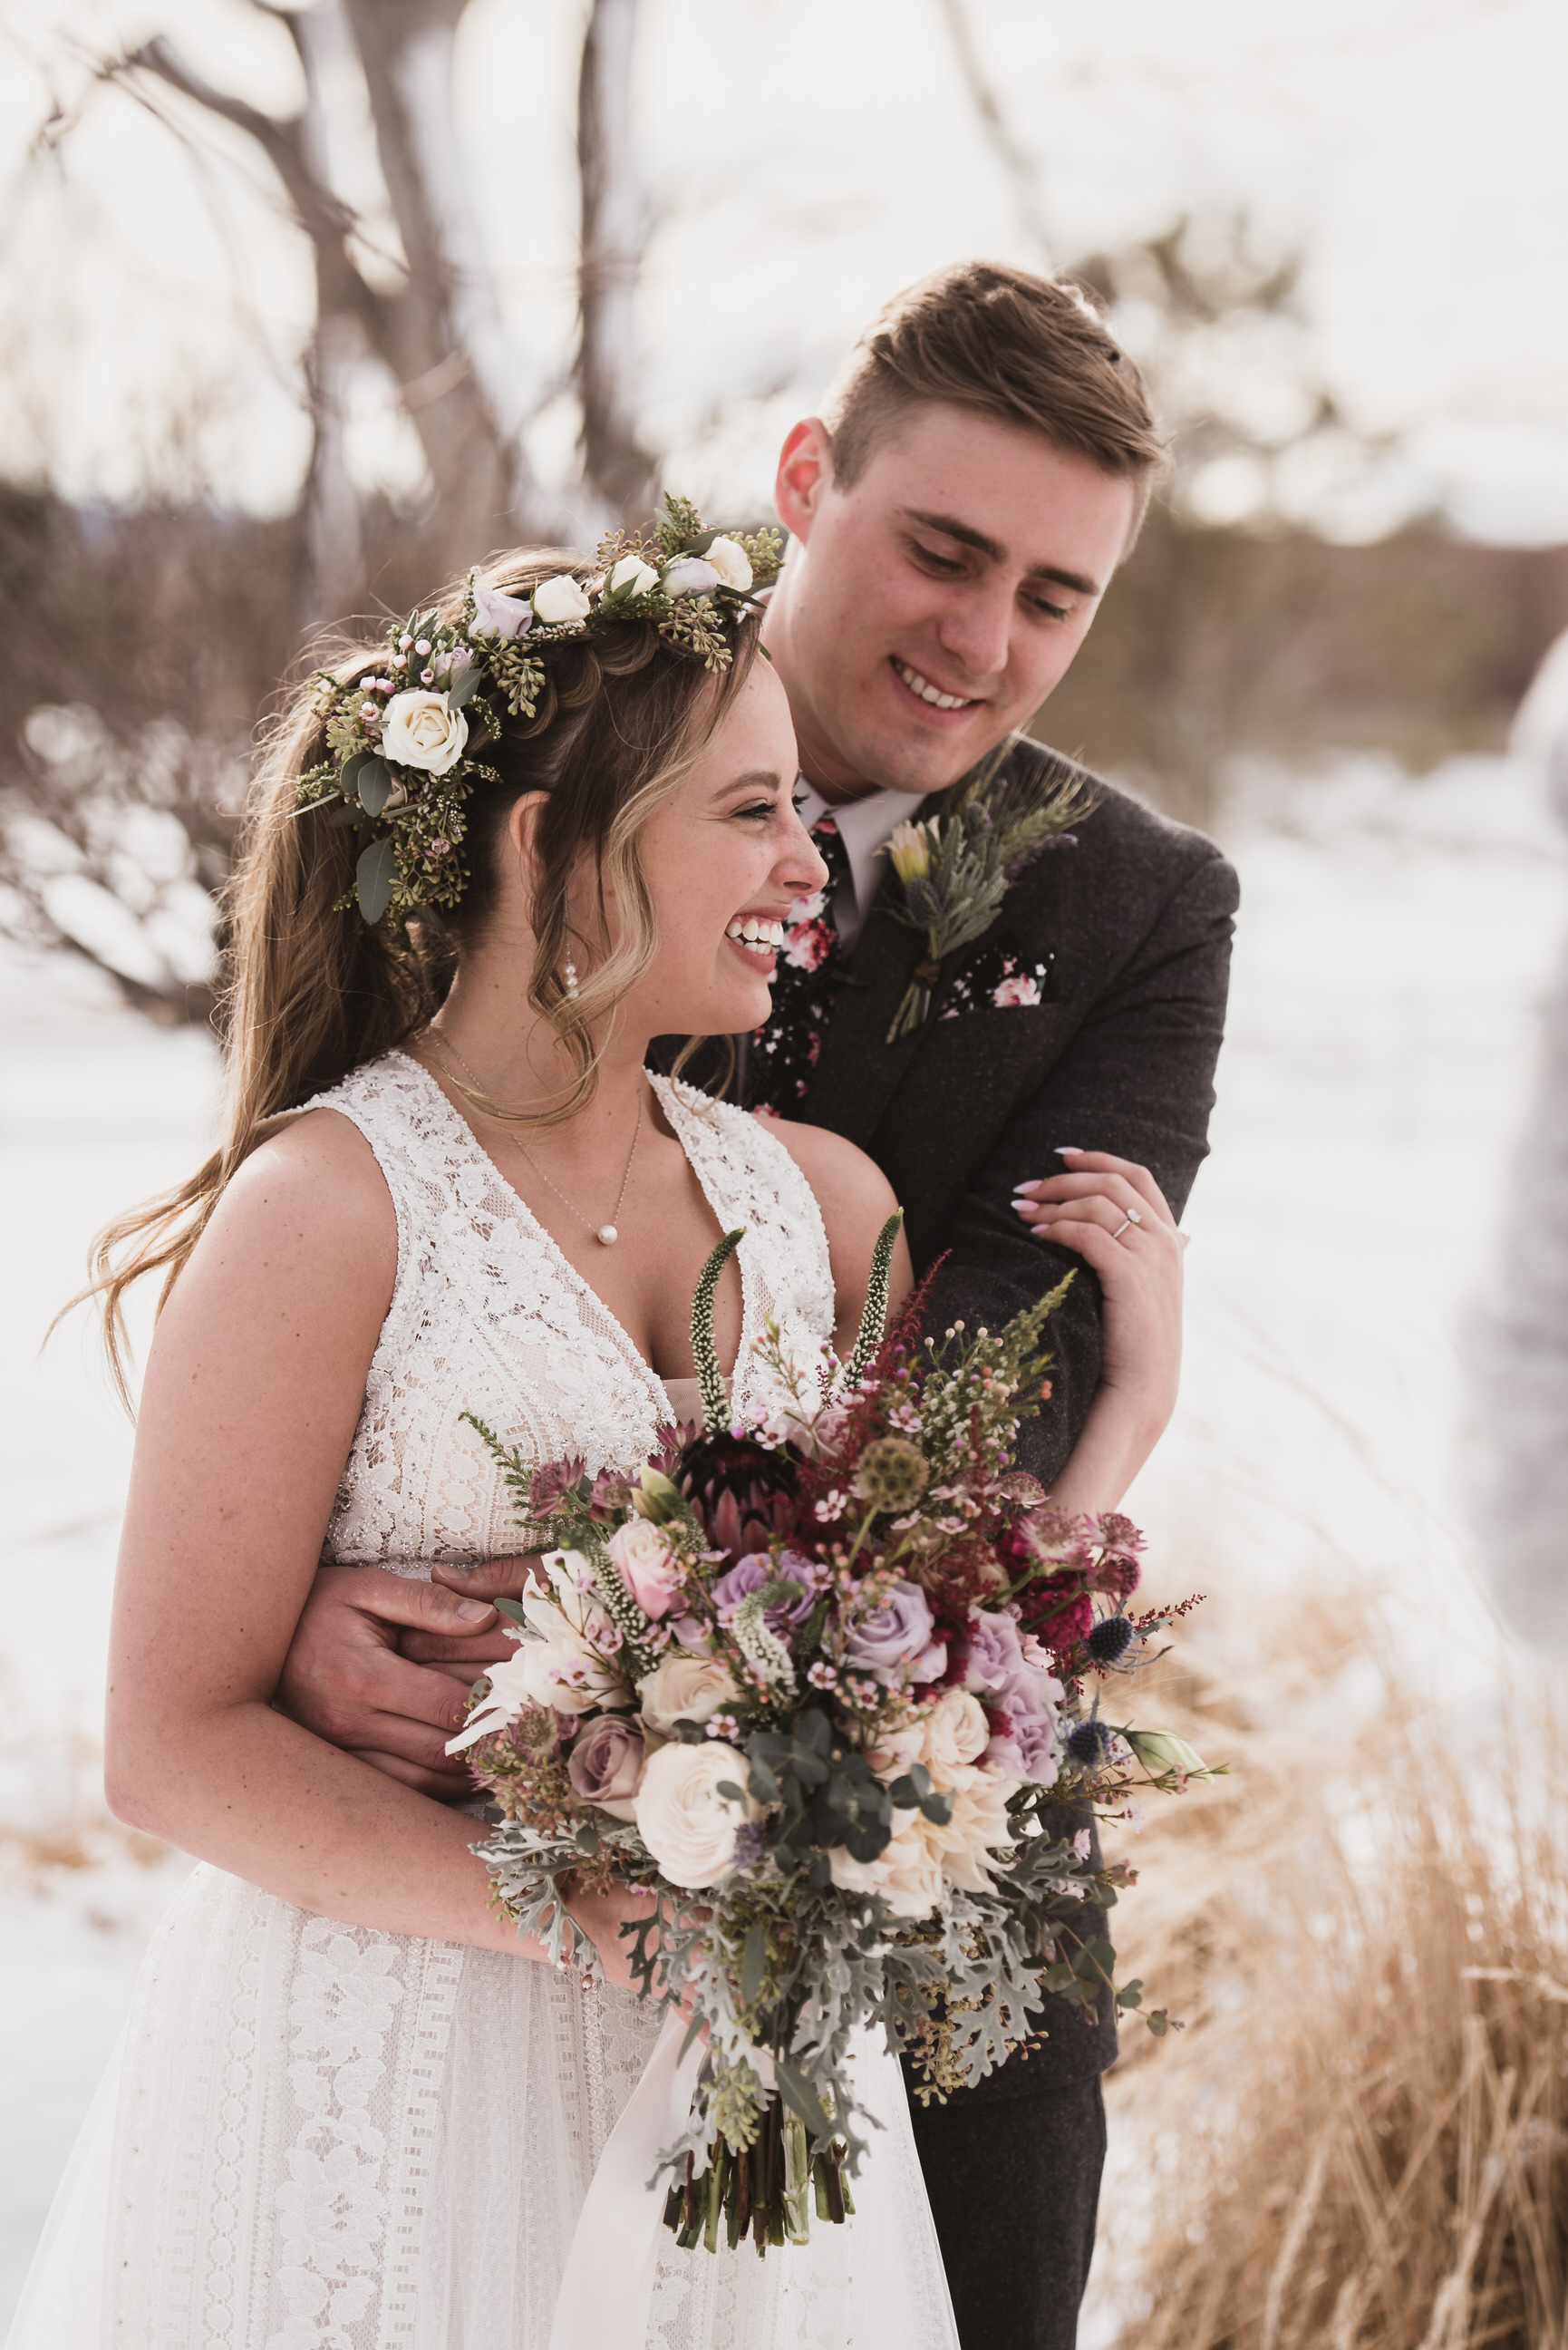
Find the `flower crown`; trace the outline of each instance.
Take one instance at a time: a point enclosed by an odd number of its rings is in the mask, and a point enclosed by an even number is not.
[[[373,925],[387,918],[399,932],[423,905],[456,905],[470,878],[463,855],[467,799],[478,782],[502,780],[476,752],[499,740],[504,717],[534,718],[552,648],[628,620],[649,622],[676,651],[714,671],[729,668],[734,652],[727,629],[753,608],[753,592],[775,580],[782,562],[783,536],[769,527],[749,536],[707,530],[691,502],[669,496],[652,538],[614,533],[597,549],[598,572],[585,585],[566,573],[540,581],[527,595],[499,594],[471,573],[459,621],[441,622],[433,607],[389,626],[387,652],[377,673],[346,681],[330,671],[317,672],[317,705],[330,756],[301,775],[296,792],[301,807],[337,803],[327,821],[357,830],[361,843],[353,889],[337,902]]]

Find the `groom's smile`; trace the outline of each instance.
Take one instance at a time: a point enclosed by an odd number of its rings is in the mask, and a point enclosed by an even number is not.
[[[766,640],[788,690],[806,778],[830,797],[851,797],[882,785],[920,795],[945,787],[1038,711],[1075,655],[1131,534],[1137,495],[1133,484],[1023,426],[938,402],[926,402],[892,420],[847,487],[835,478],[828,431],[817,419],[798,425],[786,442],[776,491],[779,512],[795,542],[768,617]]]

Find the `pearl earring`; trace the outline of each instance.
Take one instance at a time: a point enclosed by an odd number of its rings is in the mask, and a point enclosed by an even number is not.
[[[562,977],[565,995],[567,1001],[576,1002],[578,994],[578,979],[574,961],[568,956],[564,962]]]

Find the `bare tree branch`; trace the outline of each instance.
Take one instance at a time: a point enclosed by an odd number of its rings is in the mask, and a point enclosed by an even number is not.
[[[583,411],[582,443],[586,478],[615,520],[641,520],[653,504],[655,463],[637,437],[635,298],[646,236],[646,206],[636,171],[631,104],[631,72],[637,0],[594,0],[582,53],[579,78],[577,149],[581,193],[578,382]]]
[[[980,126],[1010,185],[1020,223],[1036,251],[1039,265],[1044,271],[1051,268],[1051,243],[1040,203],[1033,162],[1012,132],[977,48],[964,0],[940,0],[954,52]]]

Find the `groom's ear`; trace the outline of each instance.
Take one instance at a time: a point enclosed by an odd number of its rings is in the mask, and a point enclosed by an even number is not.
[[[833,482],[832,442],[827,428],[820,418],[811,417],[795,423],[787,436],[782,450],[775,482],[775,507],[783,525],[791,536],[805,543],[822,499]]]

